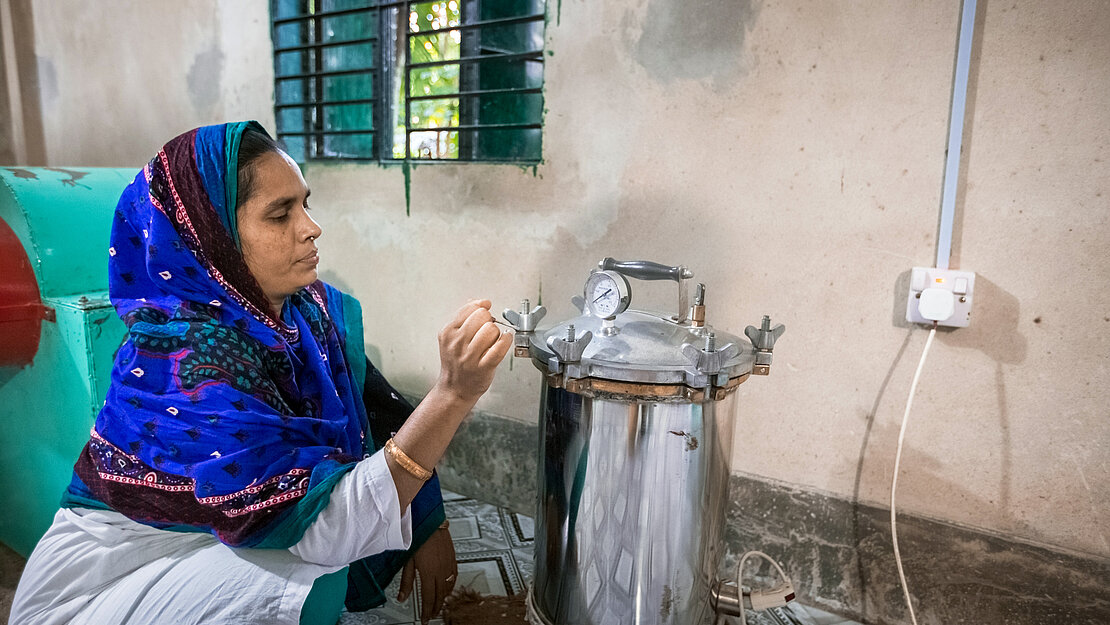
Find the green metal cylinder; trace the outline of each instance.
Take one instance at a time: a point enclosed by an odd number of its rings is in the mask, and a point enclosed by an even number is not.
[[[48,319],[43,319],[38,347],[30,365],[0,367],[0,491],[7,495],[6,505],[0,508],[0,541],[26,556],[50,524],[72,472],[72,466],[85,442],[107,390],[114,355],[127,333],[108,299],[107,248],[114,209],[125,186],[139,173],[137,169],[82,168],[28,168],[0,167],[0,218],[15,232],[31,263]]]

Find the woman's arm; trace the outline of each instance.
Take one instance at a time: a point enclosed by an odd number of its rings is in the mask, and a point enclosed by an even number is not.
[[[379,451],[369,458],[362,460],[350,471],[337,481],[331,492],[327,506],[319,512],[298,542],[288,549],[305,561],[326,566],[341,567],[355,561],[386,550],[404,550],[409,548],[413,537],[411,523],[399,513],[395,488],[383,452]]]
[[[477,300],[464,305],[438,335],[441,363],[440,376],[434,386],[393,438],[397,447],[422,467],[430,470],[440,460],[462,421],[491,384],[497,367],[512,345],[512,334],[502,332],[493,321],[489,300]],[[386,461],[396,487],[400,509],[402,515],[424,483],[396,462],[392,456],[386,453]]]

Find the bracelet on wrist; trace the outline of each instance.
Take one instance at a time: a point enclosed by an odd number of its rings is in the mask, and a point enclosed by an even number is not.
[[[404,470],[412,476],[422,481],[427,481],[432,475],[432,471],[426,469],[412,459],[402,450],[398,447],[391,437],[386,443],[384,447],[385,453],[390,457]]]

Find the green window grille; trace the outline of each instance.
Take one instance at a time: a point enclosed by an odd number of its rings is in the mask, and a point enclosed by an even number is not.
[[[542,153],[544,0],[270,0],[273,29],[277,134],[298,162],[313,159],[538,162]]]

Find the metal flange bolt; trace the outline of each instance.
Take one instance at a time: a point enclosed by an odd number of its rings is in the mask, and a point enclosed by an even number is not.
[[[514,329],[514,355],[518,357],[529,357],[529,348],[532,336],[538,324],[546,314],[546,308],[541,305],[533,309],[528,299],[522,299],[520,312],[509,309],[505,309],[502,314]]]
[[[715,375],[721,372],[725,364],[739,353],[739,347],[730,342],[717,350],[714,332],[710,332],[706,335],[704,348],[700,349],[691,343],[685,343],[682,347],[682,353],[698,372],[711,376]]]
[[[784,332],[786,327],[782,324],[778,324],[773,329],[770,325],[770,317],[765,315],[762,320],[761,327],[749,326],[745,329],[745,335],[751,340],[755,353],[755,360],[752,373],[756,375],[768,375],[772,360],[772,352],[775,343]]]
[[[566,337],[552,336],[548,338],[547,345],[556,355],[549,358],[547,364],[549,372],[553,374],[560,374],[566,379],[575,379],[586,377],[588,368],[582,366],[581,361],[585,349],[594,336],[588,331],[576,337],[573,323],[567,328]]]
[[[566,337],[561,338],[553,336],[548,339],[548,346],[557,356],[559,363],[574,363],[579,362],[586,347],[591,341],[593,336],[591,332],[587,331],[581,335],[576,337],[574,325],[570,324],[567,329]]]

